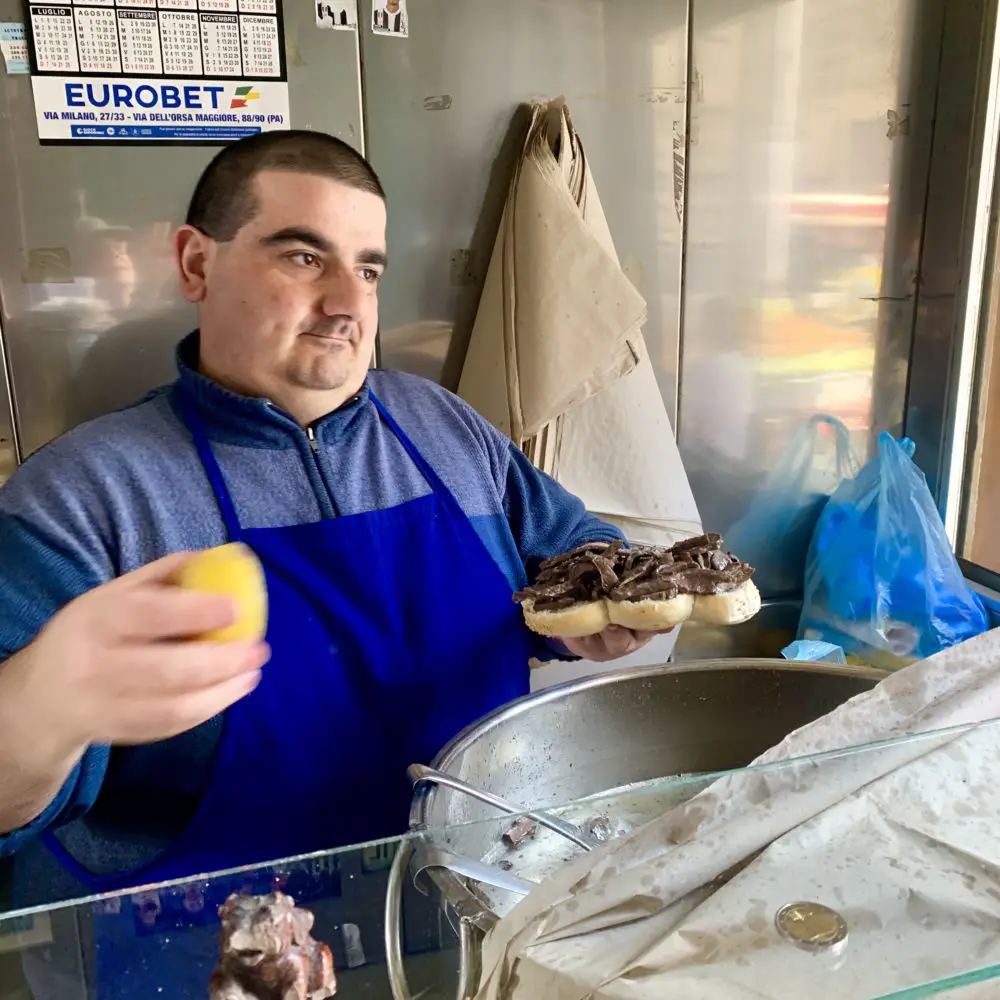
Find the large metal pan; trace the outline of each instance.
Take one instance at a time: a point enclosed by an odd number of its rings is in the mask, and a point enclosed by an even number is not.
[[[519,700],[491,714],[456,737],[438,755],[432,766],[508,801],[536,809],[563,805],[608,790],[669,776],[719,771],[743,766],[796,729],[824,715],[886,676],[878,670],[776,660],[724,659],[619,671],[582,679]],[[419,850],[413,868],[425,871],[461,937],[459,998],[467,997],[478,987],[481,938],[517,898],[478,883],[475,889],[439,856],[421,859]],[[447,850],[462,858],[493,863],[497,857],[497,825],[485,822],[499,817],[497,808],[453,788],[420,783],[411,808],[410,829],[420,831],[450,827]],[[400,960],[399,919],[401,885],[415,853],[409,843],[398,851],[388,889],[385,948],[394,1000],[411,1000]],[[547,847],[520,862],[532,870],[509,872],[538,882],[580,849],[546,829]],[[647,795],[629,819],[638,823],[666,810],[672,804]]]

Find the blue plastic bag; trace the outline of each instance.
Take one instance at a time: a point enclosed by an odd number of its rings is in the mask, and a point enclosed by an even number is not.
[[[831,416],[819,414],[813,416],[797,430],[744,516],[724,533],[727,547],[755,568],[754,580],[763,597],[770,598],[801,594],[803,587],[806,555],[819,516],[829,497],[843,480],[857,475],[858,465],[852,452],[848,430],[842,422]],[[825,426],[833,430],[833,439],[825,445],[820,436]]]
[[[844,666],[847,662],[842,647],[818,640],[796,640],[781,650],[783,658],[792,661],[819,662],[827,662]]]
[[[849,658],[892,670],[931,655],[988,630],[987,610],[963,576],[949,544],[942,521],[923,474],[912,461],[915,445],[907,438],[898,443],[888,434],[880,435],[876,454],[855,479],[844,482],[830,499],[818,520],[807,559],[804,601],[798,634],[801,639],[820,640],[842,647]]]

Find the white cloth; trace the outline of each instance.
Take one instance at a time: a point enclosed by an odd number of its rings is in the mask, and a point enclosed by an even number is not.
[[[523,449],[538,466],[583,500],[588,510],[620,526],[631,540],[666,544],[701,532],[701,522],[641,332],[647,305],[622,270],[585,155],[563,100],[531,105],[532,119],[523,153],[515,171],[487,274],[459,385],[458,394]]]
[[[1000,631],[995,630],[893,674],[873,689],[788,737],[754,763],[787,765],[741,771],[717,780],[691,800],[631,834],[568,864],[522,901],[486,938],[483,985],[476,1000],[688,1000],[774,1000],[805,996],[861,1000],[1000,961],[1000,786],[995,774],[1000,752],[1000,723],[947,731],[1000,717]],[[773,919],[782,905],[803,899],[831,906],[846,919],[850,936],[842,963],[800,951],[779,937]],[[907,733],[934,733],[849,753],[808,760],[808,755],[900,737]]]

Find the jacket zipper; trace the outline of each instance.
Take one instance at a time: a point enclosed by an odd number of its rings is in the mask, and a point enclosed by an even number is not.
[[[326,483],[321,470],[318,459],[318,441],[313,426],[308,426],[305,430],[313,457],[314,466],[317,478],[324,491],[327,503],[334,516],[339,516],[339,512],[335,501]]]

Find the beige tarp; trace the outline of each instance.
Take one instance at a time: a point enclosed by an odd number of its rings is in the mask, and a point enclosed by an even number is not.
[[[788,737],[755,763],[787,765],[743,771],[721,778],[687,802],[645,826],[567,865],[540,885],[497,926],[486,942],[483,985],[476,1000],[779,1000],[806,996],[862,1000],[1000,961],[1000,786],[995,773],[1000,754],[1000,723],[975,724],[1000,717],[1000,629],[892,674],[878,686]],[[779,936],[774,920],[781,905],[803,900],[830,906],[847,920],[847,947],[840,959],[801,951]],[[813,754],[885,740],[896,742],[816,760]],[[895,740],[909,733],[936,734],[917,739]]]
[[[645,301],[622,271],[584,152],[563,101],[532,105],[532,121],[523,153],[513,176],[459,383],[458,394],[521,447],[535,463],[582,499],[589,510],[620,525],[635,540],[666,543],[699,532],[701,525],[642,333],[647,313]]]

